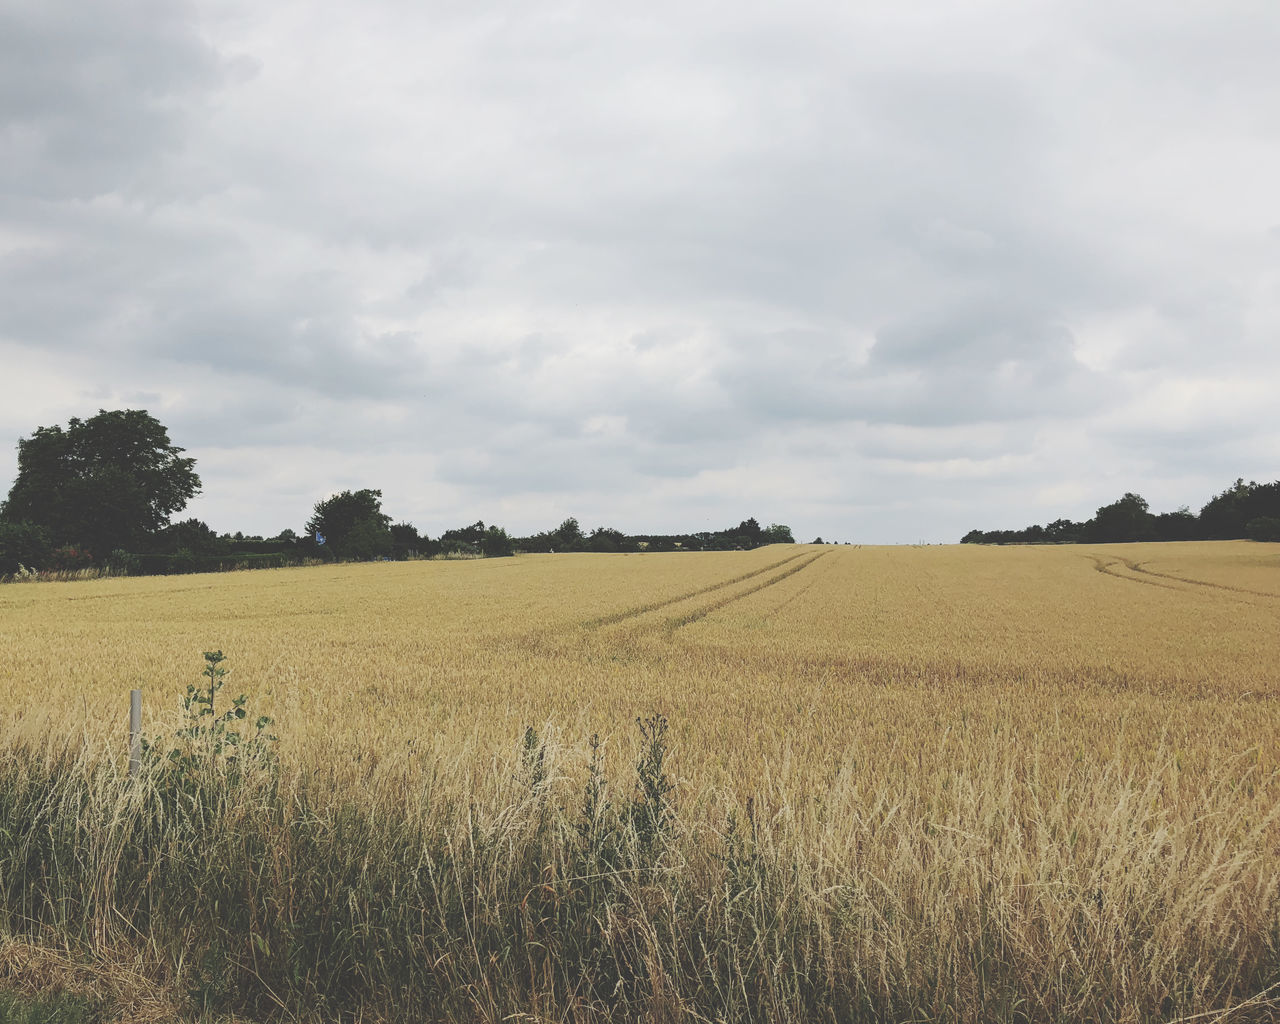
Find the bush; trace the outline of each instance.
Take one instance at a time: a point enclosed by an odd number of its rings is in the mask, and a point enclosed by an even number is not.
[[[1245,525],[1245,533],[1247,538],[1254,541],[1269,542],[1280,542],[1280,519],[1267,517],[1259,517],[1251,520]]]
[[[481,551],[485,557],[508,557],[514,554],[512,539],[502,527],[490,526],[486,531],[481,541]]]
[[[108,568],[113,575],[137,575],[140,567],[139,556],[130,553],[122,549],[114,549],[108,559]]]
[[[72,572],[92,567],[94,563],[93,554],[86,549],[75,545],[65,545],[54,550],[49,557],[47,566],[43,567],[55,572]]]
[[[29,522],[0,522],[0,576],[12,575],[18,572],[20,566],[28,568],[44,568],[48,562],[51,550],[48,534],[43,528]]]

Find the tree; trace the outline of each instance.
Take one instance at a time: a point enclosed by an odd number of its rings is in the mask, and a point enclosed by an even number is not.
[[[103,559],[112,549],[139,549],[199,492],[200,481],[193,468],[195,459],[180,457],[184,449],[171,444],[166,428],[144,410],[101,411],[87,420],[72,418],[66,426],[38,427],[31,437],[18,440],[18,475],[0,512],[0,518],[12,523],[28,522],[44,529],[53,545],[81,545]]]
[[[0,521],[0,576],[11,575],[19,571],[19,567],[30,569],[43,569],[49,567],[52,549],[47,533],[44,529],[29,522],[19,522],[13,523]]]
[[[586,540],[586,550],[597,553],[616,553],[635,546],[628,543],[628,539],[622,532],[612,528],[601,526],[593,530]]]
[[[173,553],[185,549],[194,554],[215,554],[226,546],[214,531],[203,522],[194,518],[170,525],[156,537],[154,546],[165,553]]]
[[[781,543],[794,544],[795,539],[789,526],[774,523],[762,531],[762,542],[766,544],[777,544]]]
[[[416,555],[425,544],[426,538],[420,535],[415,527],[407,521],[390,526],[393,549],[393,557],[402,559],[411,555]]]
[[[1154,517],[1153,527],[1155,538],[1160,541],[1184,541],[1196,539],[1199,535],[1200,527],[1197,516],[1184,506],[1175,512],[1164,513]]]
[[[469,555],[480,553],[480,548],[486,534],[486,526],[482,519],[468,526],[447,530],[442,533],[439,540],[441,550],[447,553],[452,553]]]
[[[482,552],[485,558],[498,557],[508,557],[514,554],[512,539],[503,528],[496,526],[489,526],[483,535],[480,544]]]
[[[355,492],[347,490],[318,502],[305,528],[307,533],[314,537],[318,534],[325,538],[324,547],[330,549],[336,558],[370,559],[390,553],[392,545],[390,517],[381,512],[381,490],[363,489]]]
[[[1154,534],[1154,518],[1148,511],[1148,503],[1140,495],[1130,492],[1112,504],[1099,508],[1089,526],[1090,540],[1102,542],[1130,542],[1150,539]]]
[[[728,532],[735,533],[739,545],[750,550],[767,542],[764,538],[764,532],[755,518],[751,517],[740,523],[736,530]]]
[[[555,548],[559,551],[572,551],[581,550],[586,542],[577,518],[570,517],[565,519],[553,533],[555,540]]]
[[[1260,517],[1250,520],[1245,527],[1246,538],[1256,541],[1265,542],[1280,542],[1280,518]]]
[[[1247,536],[1247,524],[1257,518],[1280,518],[1280,481],[1263,485],[1251,480],[1247,485],[1241,477],[1232,487],[1211,499],[1201,510],[1199,519],[1202,535],[1208,539],[1233,539]]]

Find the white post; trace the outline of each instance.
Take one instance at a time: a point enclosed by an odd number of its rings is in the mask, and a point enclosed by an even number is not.
[[[139,772],[141,757],[141,689],[132,689],[130,693],[129,759],[128,777],[134,777]]]

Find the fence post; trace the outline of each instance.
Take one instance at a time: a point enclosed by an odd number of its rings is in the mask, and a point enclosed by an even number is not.
[[[130,778],[134,777],[139,772],[141,757],[141,689],[131,689],[130,694],[129,756],[129,764],[128,773]]]

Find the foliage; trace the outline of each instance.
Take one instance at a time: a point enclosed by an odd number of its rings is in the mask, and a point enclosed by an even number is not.
[[[182,702],[184,724],[175,734],[176,743],[165,749],[160,740],[143,740],[143,755],[153,760],[163,755],[164,761],[160,775],[162,790],[168,793],[191,793],[193,788],[205,783],[210,772],[230,773],[230,777],[239,779],[244,761],[266,764],[273,760],[272,746],[278,739],[265,731],[272,723],[270,716],[260,715],[253,723],[253,732],[242,733],[238,725],[248,717],[246,694],[232,698],[231,705],[219,714],[215,708],[217,695],[223,688],[228,670],[221,665],[225,658],[222,651],[204,651],[205,666],[201,673],[207,681],[199,685],[189,684]]]
[[[1153,533],[1148,503],[1140,495],[1130,492],[1112,504],[1099,508],[1087,530],[1087,535],[1090,540],[1102,542],[1116,542],[1152,539]]]
[[[0,519],[0,576],[14,575],[20,566],[31,568],[47,567],[52,548],[47,530],[42,527],[27,521],[10,522]]]
[[[143,410],[102,411],[87,420],[72,418],[67,426],[39,427],[31,436],[18,441],[18,473],[0,517],[10,522],[28,522],[43,528],[54,546],[73,545],[97,552],[125,549],[137,550],[199,491],[200,481],[194,470],[194,459],[181,457],[182,449],[171,444],[165,427]]]
[[[401,558],[426,552],[429,545],[429,539],[421,535],[413,525],[407,522],[393,524],[390,528],[393,557]]]
[[[139,571],[141,564],[138,556],[122,549],[114,549],[108,557],[107,568],[112,575],[120,576],[137,575]]]
[[[1259,484],[1252,481],[1246,484],[1242,479],[1237,479],[1232,486],[1214,497],[1201,509],[1200,516],[1203,536],[1207,539],[1228,539],[1247,536],[1245,528],[1250,521],[1257,518],[1280,518],[1280,481],[1267,484]]]
[[[655,713],[635,720],[641,735],[641,750],[636,769],[636,784],[637,796],[631,807],[631,824],[635,830],[639,850],[646,859],[651,859],[670,829],[673,812],[670,805],[670,795],[674,787],[665,770],[667,747],[668,721],[665,715]]]
[[[1211,499],[1197,515],[1184,506],[1176,511],[1155,515],[1150,512],[1148,504],[1140,495],[1130,492],[1111,504],[1099,508],[1092,519],[1079,523],[1061,518],[1044,527],[1034,525],[1021,530],[972,530],[961,539],[961,543],[1007,544],[1012,543],[1119,543],[1150,541],[1175,541],[1237,539],[1249,537],[1248,524],[1258,518],[1280,518],[1280,481],[1263,485],[1238,479],[1233,485]]]
[[[554,530],[519,539],[517,545],[522,550],[532,552],[568,551],[623,552],[645,551],[649,552],[750,550],[767,544],[795,542],[790,528],[782,524],[773,524],[767,528],[761,528],[757,520],[750,518],[724,530],[682,534],[628,534],[613,528],[603,526],[596,528],[589,536],[583,535],[577,519],[569,518]]]
[[[1258,517],[1249,521],[1245,527],[1246,536],[1251,540],[1265,542],[1280,542],[1280,518],[1264,517]]]
[[[318,533],[325,538],[324,548],[337,558],[368,559],[391,553],[392,539],[389,516],[383,514],[381,506],[382,490],[364,489],[354,492],[346,490],[317,502],[305,531],[314,538]]]
[[[762,541],[767,544],[776,544],[783,543],[792,544],[796,542],[789,526],[774,523],[762,531]]]
[[[74,545],[64,545],[53,550],[48,559],[46,569],[56,573],[74,572],[94,566],[94,555],[87,549]]]
[[[0,991],[0,1024],[90,1024],[100,1019],[96,1008],[93,1002],[68,992],[54,992],[37,996],[26,996],[15,993]]]
[[[622,532],[615,529],[601,526],[593,530],[587,539],[585,546],[586,550],[599,553],[615,553],[628,550],[634,550],[634,544]]]
[[[512,539],[503,528],[491,525],[485,532],[481,540],[481,550],[485,558],[512,556],[514,553]]]
[[[229,548],[207,524],[198,519],[192,518],[170,525],[156,536],[153,546],[154,551],[172,554],[184,549],[193,554],[205,555],[221,553]]]
[[[438,541],[441,551],[446,554],[479,554],[487,529],[485,523],[481,520],[469,526],[447,530],[442,533]]]
[[[581,550],[585,542],[585,538],[577,519],[573,517],[567,517],[551,534],[556,550],[563,551],[574,551]]]

